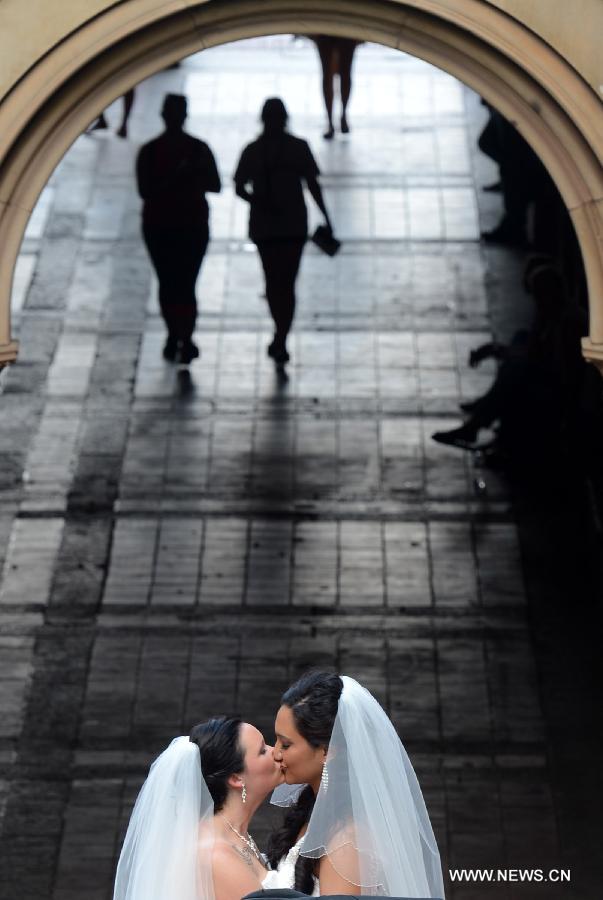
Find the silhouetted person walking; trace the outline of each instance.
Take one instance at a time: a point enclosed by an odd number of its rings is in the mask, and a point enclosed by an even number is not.
[[[192,340],[197,314],[195,285],[209,239],[209,211],[205,192],[220,192],[221,184],[214,156],[206,143],[184,132],[183,127],[187,113],[187,101],[183,95],[166,94],[161,115],[165,123],[164,133],[141,148],[137,161],[138,190],[143,200],[143,236],[159,281],[159,304],[168,332],[163,354],[167,360],[174,361],[178,356],[181,362],[188,363],[199,355],[199,350]]]
[[[331,225],[318,180],[319,169],[306,141],[293,136],[286,131],[288,116],[285,106],[280,98],[269,98],[264,104],[261,115],[264,128],[260,137],[244,148],[234,176],[236,193],[250,204],[249,235],[258,248],[265,276],[267,298],[275,329],[274,339],[268,348],[268,354],[281,366],[289,360],[286,343],[295,312],[295,283],[308,230],[307,213],[303,190],[304,180],[317,205],[323,214],[329,229]]]
[[[351,93],[352,83],[352,70],[353,58],[356,48],[361,42],[349,38],[327,35],[308,35],[315,44],[319,54],[322,71],[322,90],[328,122],[328,127],[323,136],[328,140],[333,139],[335,132],[333,117],[333,107],[335,88],[335,79],[338,75],[341,101],[341,116],[340,121],[341,133],[349,133],[349,124],[347,118],[347,108]]]

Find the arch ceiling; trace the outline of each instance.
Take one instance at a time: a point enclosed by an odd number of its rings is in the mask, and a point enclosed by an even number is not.
[[[581,247],[588,280],[591,334],[584,341],[584,355],[603,369],[603,123],[602,108],[603,74],[598,36],[603,32],[603,4],[596,0],[577,0],[551,8],[549,0],[284,0],[84,0],[50,7],[42,0],[4,0],[0,8],[0,272],[0,365],[16,360],[18,348],[10,330],[10,299],[13,271],[27,220],[46,181],[73,141],[104,107],[128,88],[180,58],[207,47],[234,40],[276,33],[333,33],[382,43],[419,57],[462,79],[513,121],[544,162],[568,207]],[[571,9],[571,29],[566,21]]]

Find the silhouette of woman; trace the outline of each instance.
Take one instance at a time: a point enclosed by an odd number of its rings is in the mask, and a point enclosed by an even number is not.
[[[278,366],[283,366],[289,359],[286,343],[295,312],[295,283],[308,230],[307,213],[303,190],[304,180],[318,207],[324,215],[327,227],[332,228],[318,180],[319,170],[307,142],[288,133],[286,129],[288,117],[283,101],[279,98],[269,98],[264,104],[261,114],[263,133],[243,150],[234,177],[236,194],[250,204],[249,236],[257,246],[265,275],[266,295],[275,328],[274,338],[267,351]]]
[[[342,109],[340,123],[342,133],[346,134],[350,131],[347,116],[347,107],[351,93],[352,83],[351,73],[354,53],[357,47],[361,42],[349,38],[326,35],[308,35],[315,44],[319,54],[322,71],[322,88],[328,123],[327,131],[323,135],[325,139],[330,140],[334,137],[333,110],[335,76],[339,76],[339,84]]]

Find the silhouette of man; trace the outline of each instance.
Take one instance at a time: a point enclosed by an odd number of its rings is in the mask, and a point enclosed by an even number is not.
[[[303,190],[304,182],[330,228],[330,222],[318,180],[319,170],[307,142],[286,132],[288,115],[281,98],[269,98],[264,104],[261,115],[264,128],[259,138],[246,146],[241,155],[234,177],[237,195],[250,204],[249,236],[258,249],[265,276],[266,294],[275,329],[274,339],[267,349],[277,366],[283,366],[289,359],[286,343],[295,312],[295,283],[308,230],[307,213]]]
[[[183,95],[166,94],[162,110],[166,131],[140,149],[137,161],[137,179],[139,193],[143,200],[143,237],[159,281],[159,304],[168,333],[163,352],[164,359],[188,364],[199,355],[199,348],[192,342],[197,313],[195,285],[209,240],[209,211],[205,192],[220,192],[221,184],[214,156],[206,143],[186,133],[183,128],[187,113],[187,101]]]

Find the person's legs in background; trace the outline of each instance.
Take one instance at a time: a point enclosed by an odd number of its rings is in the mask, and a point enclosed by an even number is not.
[[[334,135],[333,114],[334,86],[334,79],[336,70],[335,65],[335,39],[329,36],[325,36],[321,35],[314,38],[320,58],[322,73],[322,88],[323,96],[328,122],[328,127],[323,136],[328,140],[332,139]]]
[[[341,129],[342,133],[348,133],[350,129],[347,119],[347,108],[351,93],[352,85],[352,66],[354,53],[357,45],[355,40],[344,38],[337,39],[338,62],[342,108],[341,119]]]
[[[134,87],[124,94],[122,98],[123,104],[123,110],[121,123],[116,133],[121,138],[127,138],[128,132],[128,122],[134,101],[135,94]]]
[[[534,197],[533,162],[535,155],[527,143],[511,123],[504,118],[497,110],[491,110],[491,118],[497,129],[497,137],[500,153],[499,163],[504,207],[504,217],[494,229],[482,233],[483,239],[488,243],[497,243],[524,248],[528,243],[526,229],[528,208]]]
[[[128,121],[133,106],[135,94],[135,89],[131,88],[121,97],[123,106],[122,117],[120,125],[115,134],[124,139],[128,137]],[[86,133],[89,134],[96,130],[108,130],[109,124],[103,111],[98,118],[89,126]]]

